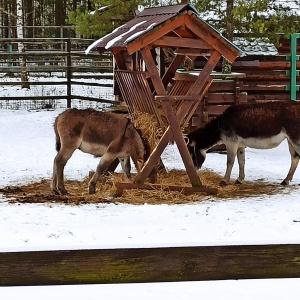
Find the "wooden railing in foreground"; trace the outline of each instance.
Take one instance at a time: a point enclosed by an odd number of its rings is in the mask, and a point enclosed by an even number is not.
[[[53,285],[88,284],[121,283],[170,282],[189,281],[245,279],[284,278],[300,278],[300,244],[272,244],[270,245],[239,245],[217,246],[172,247],[150,248],[133,248],[111,249],[40,251],[16,252],[0,252],[0,286]]]

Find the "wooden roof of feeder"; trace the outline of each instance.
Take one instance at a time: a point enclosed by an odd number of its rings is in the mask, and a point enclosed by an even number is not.
[[[164,48],[172,48],[185,53],[185,55],[198,56],[207,53],[212,49],[216,50],[231,63],[239,56],[243,56],[243,52],[231,42],[224,37],[216,30],[206,22],[200,18],[197,10],[190,4],[165,6],[145,9],[136,16],[136,17],[95,42],[86,50],[88,52],[95,47],[100,53],[111,50],[114,54],[125,49],[131,55],[147,45]]]

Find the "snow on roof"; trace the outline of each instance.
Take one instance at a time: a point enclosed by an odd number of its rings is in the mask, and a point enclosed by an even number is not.
[[[279,55],[278,49],[277,49],[275,45],[262,39],[257,39],[250,41],[247,40],[243,38],[236,38],[233,43],[238,47],[243,50],[246,54],[247,55],[275,55],[273,56]]]
[[[231,42],[224,37],[215,29],[209,24],[199,17],[198,11],[190,4],[181,4],[177,5],[173,5],[149,8],[143,10],[134,18],[112,32],[108,34],[101,39],[95,42],[86,49],[86,55],[93,49],[98,48],[99,51],[107,50],[113,47],[127,47],[127,44],[132,42],[143,36],[146,33],[151,30],[180,15],[188,12],[195,15],[200,24],[209,28],[213,33],[213,31],[230,47],[236,51],[238,51],[240,56],[243,55],[242,51]]]

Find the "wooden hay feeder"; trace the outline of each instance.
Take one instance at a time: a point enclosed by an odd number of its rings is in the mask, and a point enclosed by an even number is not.
[[[159,128],[161,128],[161,135],[142,171],[136,178],[136,184],[128,184],[122,183],[118,184],[120,196],[124,188],[137,188],[154,189],[163,187],[152,185],[145,185],[144,182],[153,168],[158,162],[162,153],[170,141],[175,141],[181,156],[191,183],[192,187],[182,187],[182,191],[194,192],[217,193],[217,189],[204,187],[195,169],[182,135],[182,129],[186,127],[196,109],[202,104],[205,95],[212,82],[212,72],[222,56],[232,63],[237,57],[242,55],[242,51],[225,38],[221,34],[200,18],[194,7],[189,4],[178,5],[152,8],[146,9],[140,13],[132,20],[92,44],[89,49],[95,48],[101,53],[105,51],[111,51],[114,56],[116,66],[115,71],[115,79],[121,95],[127,106],[132,119],[135,120],[137,114],[147,113],[154,116]],[[181,77],[176,73],[179,67],[184,65],[185,61],[193,62],[197,56],[206,56],[207,62],[195,80],[186,80],[185,76]],[[169,187],[170,190],[181,188],[179,187]]]

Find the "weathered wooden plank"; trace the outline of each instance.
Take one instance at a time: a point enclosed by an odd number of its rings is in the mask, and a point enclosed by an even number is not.
[[[205,108],[206,111],[209,116],[215,116],[223,113],[230,105],[207,105]]]
[[[23,97],[17,96],[2,96],[0,97],[0,101],[5,100],[5,101],[10,100],[29,100],[27,101],[36,100],[52,100],[54,99],[58,100],[62,100],[67,98],[67,96],[44,96],[40,95],[42,96],[21,96]]]
[[[227,103],[234,104],[236,100],[236,98],[235,94],[231,93],[208,93],[206,97],[206,103],[209,104],[223,104]]]
[[[237,83],[233,80],[213,80],[211,86],[209,88],[209,92],[218,91],[234,91],[237,85]]]
[[[76,250],[46,251],[6,252],[0,253],[0,286],[8,286],[49,285],[119,283],[166,282],[212,280],[246,279],[281,278],[300,278],[300,244],[271,245],[243,245],[221,246],[176,247],[156,248],[110,249]]]
[[[268,101],[272,100],[273,101],[290,101],[290,96],[288,93],[274,94],[263,94],[259,93],[249,94],[248,92],[248,101],[251,102],[264,101],[262,100]],[[300,98],[298,95],[299,99],[300,101]]]
[[[264,91],[285,91],[286,87],[287,86],[281,85],[265,85],[261,84],[253,85],[248,85],[244,84],[243,88],[240,88],[247,91],[263,92]]]
[[[69,69],[68,68],[67,66],[59,65],[37,65],[33,66],[26,66],[26,68],[25,68],[27,72],[44,72],[48,73],[59,72],[65,72]],[[3,72],[18,73],[24,70],[24,68],[18,66],[4,67],[0,66],[0,71]],[[71,68],[72,72],[90,72],[92,67],[88,66],[73,66],[69,68]],[[93,72],[106,72],[111,71],[112,68],[108,66],[101,66],[99,67],[93,66]]]
[[[67,95],[61,96],[44,96],[40,95],[42,96],[21,96],[23,97],[15,96],[8,96],[0,97],[0,101],[17,100],[31,101],[34,100],[63,100],[68,98],[68,96]],[[100,98],[95,98],[86,96],[76,95],[72,95],[71,99],[77,99],[91,101],[104,103],[115,104],[119,104],[119,102],[118,101]]]

